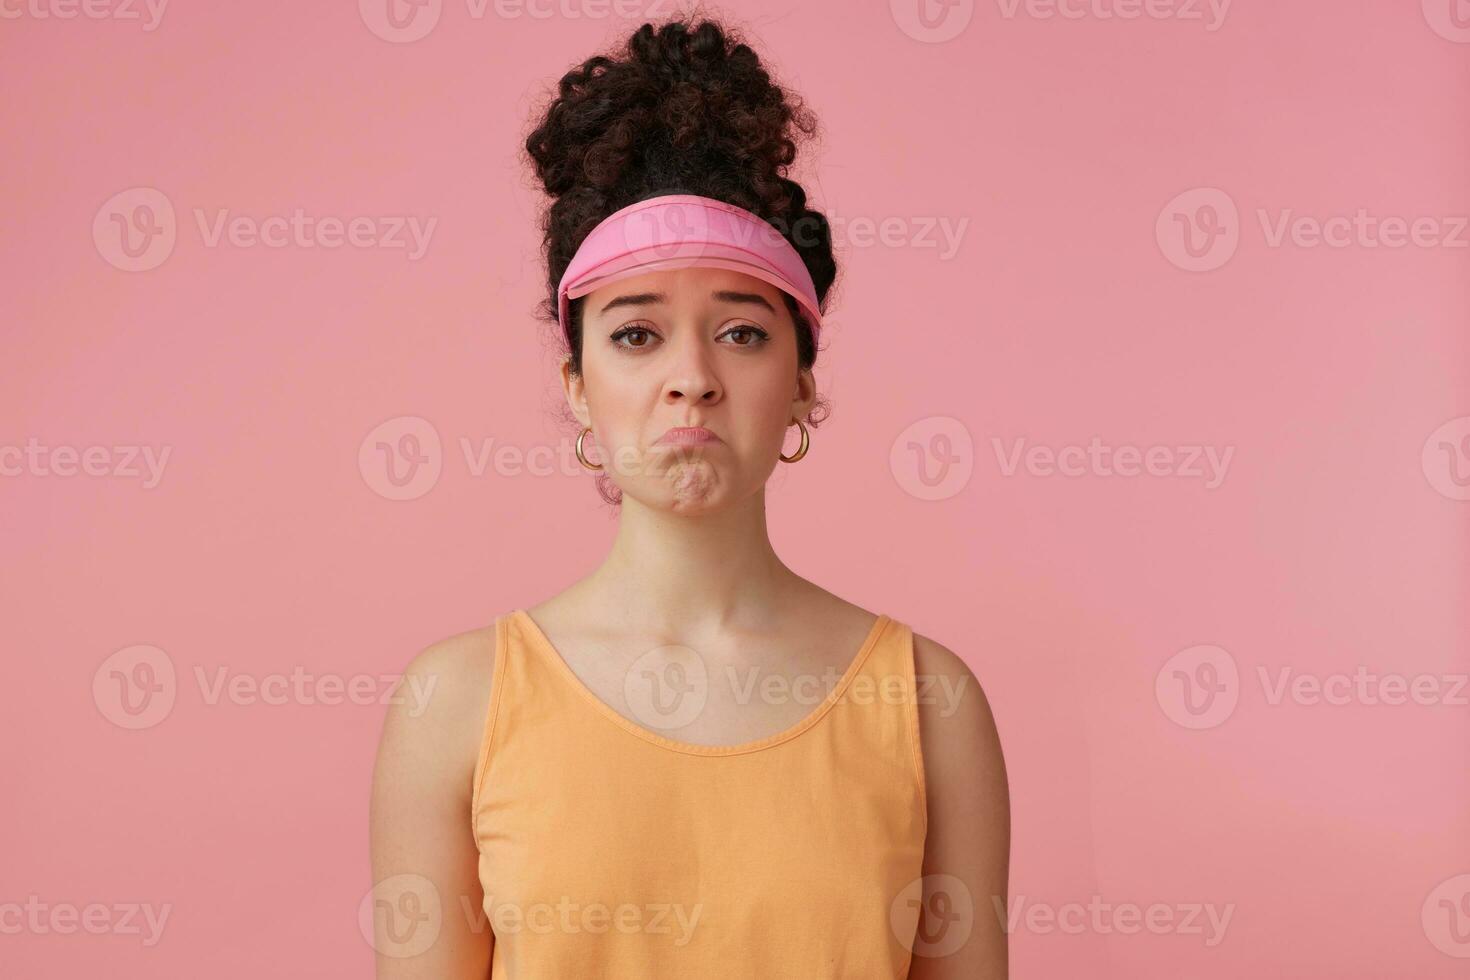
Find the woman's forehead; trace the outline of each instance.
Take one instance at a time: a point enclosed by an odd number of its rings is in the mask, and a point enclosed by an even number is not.
[[[586,310],[596,315],[610,302],[620,297],[660,297],[643,302],[671,304],[683,302],[738,302],[741,295],[753,295],[764,298],[774,309],[781,309],[781,290],[763,280],[735,270],[714,267],[692,266],[687,268],[659,270],[636,274],[599,287],[587,295]]]

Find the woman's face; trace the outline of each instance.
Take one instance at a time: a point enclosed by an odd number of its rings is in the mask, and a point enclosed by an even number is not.
[[[694,267],[645,273],[603,286],[584,297],[582,376],[574,379],[563,365],[563,383],[570,405],[584,426],[592,426],[598,461],[623,493],[652,507],[695,513],[713,510],[760,490],[774,468],[789,426],[808,413],[816,396],[811,372],[798,370],[795,326],[780,290],[747,274],[716,268]],[[707,442],[690,442],[668,432],[681,427],[704,427],[714,434]]]

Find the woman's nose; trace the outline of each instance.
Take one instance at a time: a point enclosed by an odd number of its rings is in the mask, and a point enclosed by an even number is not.
[[[675,341],[669,376],[665,385],[665,398],[672,401],[683,399],[707,402],[717,400],[722,391],[710,357],[711,353],[703,339],[691,331],[682,331],[682,337]]]

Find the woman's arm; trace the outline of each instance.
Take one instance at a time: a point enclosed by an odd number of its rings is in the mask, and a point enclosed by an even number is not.
[[[471,828],[471,784],[487,710],[494,657],[494,627],[453,636],[428,648],[411,662],[397,688],[383,727],[373,778],[370,814],[370,830],[375,944],[378,980],[485,980],[489,975],[493,937],[481,912],[482,893],[478,877],[478,852]]]
[[[988,700],[966,663],[949,649],[916,634],[914,638],[915,671],[919,679],[919,718],[929,816],[924,863],[925,886],[921,918],[909,975],[910,980],[1008,980],[1008,951],[1002,911],[1007,908],[1010,826],[1009,794],[1003,754]]]

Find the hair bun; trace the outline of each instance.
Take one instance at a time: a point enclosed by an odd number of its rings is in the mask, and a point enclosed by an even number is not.
[[[837,275],[829,226],[822,213],[808,208],[805,190],[786,173],[796,158],[799,141],[815,137],[818,122],[798,97],[777,85],[753,48],[717,22],[676,19],[661,24],[643,23],[616,52],[590,57],[563,75],[524,143],[536,175],[551,201],[542,218],[548,289],[540,313],[555,324],[557,284],[583,238],[606,216],[630,204],[659,194],[684,193],[718,199],[748,210],[774,225],[790,240],[810,272],[819,298],[825,298]],[[801,355],[802,367],[810,367],[816,352],[809,335]]]

